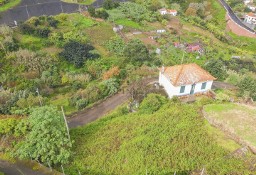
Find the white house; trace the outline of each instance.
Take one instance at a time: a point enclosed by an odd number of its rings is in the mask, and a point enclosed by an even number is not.
[[[176,16],[177,14],[177,12],[178,11],[169,9],[163,8],[159,10],[160,14],[163,15],[170,14],[168,15]]]
[[[256,11],[256,5],[250,4],[248,4],[247,7],[254,12]]]
[[[192,63],[193,64],[187,64],[177,65],[169,67],[162,67],[159,74],[159,84],[164,87],[165,90],[169,97],[170,99],[174,96],[193,95],[191,94],[200,93],[206,92],[210,90],[212,90],[211,89],[213,81],[217,79],[214,77],[208,72],[196,64]]]
[[[118,32],[122,30],[123,28],[123,26],[122,25],[118,25],[118,26],[113,27],[113,31],[116,32]]]
[[[244,4],[246,5],[250,3],[253,3],[253,0],[244,0]]]
[[[165,33],[167,31],[164,29],[159,29],[155,31],[158,33]]]
[[[249,13],[246,15],[245,14],[245,18],[244,21],[250,24],[256,24],[256,14],[255,14],[251,12]]]

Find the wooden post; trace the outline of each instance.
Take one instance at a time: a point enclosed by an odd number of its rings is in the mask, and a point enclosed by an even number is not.
[[[51,171],[52,171],[52,168],[49,162],[48,161],[48,165]]]
[[[62,111],[64,120],[65,122],[66,127],[69,140],[70,140],[69,128],[67,122],[64,111],[63,106],[61,106]]]
[[[201,173],[201,175],[205,174],[204,173],[204,167]]]
[[[79,175],[81,175],[80,171],[78,170]]]
[[[64,175],[65,175],[64,169],[62,163],[61,165],[62,171]]]
[[[42,106],[42,103],[39,92],[39,91],[38,87],[36,91],[38,93],[39,103],[40,101],[40,106]]]

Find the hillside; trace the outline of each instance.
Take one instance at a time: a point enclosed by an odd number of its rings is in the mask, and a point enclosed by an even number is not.
[[[120,4],[107,0],[102,8],[96,9],[92,7],[80,13],[33,17],[13,28],[4,25],[0,27],[0,138],[1,142],[0,157],[4,159],[12,157],[28,160],[35,160],[46,166],[53,167],[61,171],[63,166],[67,174],[75,174],[79,171],[83,174],[169,174],[187,174],[200,171],[204,168],[209,175],[221,174],[255,174],[254,157],[249,154],[241,158],[233,152],[242,146],[229,139],[222,131],[210,126],[202,117],[201,110],[204,104],[215,103],[237,102],[241,103],[256,100],[256,40],[251,38],[237,36],[226,30],[225,11],[216,0],[174,0],[170,1],[140,0]],[[153,77],[157,77],[161,66],[170,66],[187,63],[196,63],[215,77],[218,81],[232,84],[233,89],[215,89],[215,101],[207,99],[198,100],[192,104],[182,104],[175,98],[171,100],[159,95],[150,95],[143,101],[148,93],[157,91],[154,86],[143,85],[143,81]],[[89,108],[95,108],[105,100],[119,92],[124,92],[129,95],[129,111],[126,105],[122,106],[104,117],[86,126],[72,129],[70,140],[64,123],[62,108],[67,118],[82,113]],[[163,7],[178,10],[177,16],[161,15],[158,10]],[[191,52],[188,48],[194,45],[198,46],[198,50]],[[214,110],[214,105],[209,104],[209,111]]]
[[[125,105],[121,107],[103,118],[86,126],[72,130],[71,134],[75,141],[74,156],[68,169],[68,173],[72,174],[76,174],[77,170],[81,171],[84,174],[143,174],[147,172],[149,174],[172,174],[175,172],[178,174],[188,174],[196,170],[206,169],[207,174],[217,174],[221,175],[228,174],[250,174],[249,168],[243,160],[232,156],[231,152],[234,151],[231,145],[237,145],[221,136],[216,139],[216,131],[209,128],[202,117],[198,112],[198,107],[195,103],[191,105],[168,101],[163,97],[151,94],[141,104],[140,109],[134,113],[128,113]],[[228,149],[220,145],[230,145]]]

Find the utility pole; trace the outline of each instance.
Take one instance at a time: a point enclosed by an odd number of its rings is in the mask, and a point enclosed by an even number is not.
[[[63,106],[61,106],[62,111],[64,120],[65,122],[66,127],[69,140],[70,140],[69,128],[67,122],[64,111]]]

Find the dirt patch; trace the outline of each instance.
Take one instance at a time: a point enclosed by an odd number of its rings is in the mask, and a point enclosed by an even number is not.
[[[256,38],[256,34],[254,34],[241,27],[232,20],[230,18],[228,15],[226,15],[227,25],[226,29],[229,31],[230,31],[240,36],[244,36],[254,38]]]

